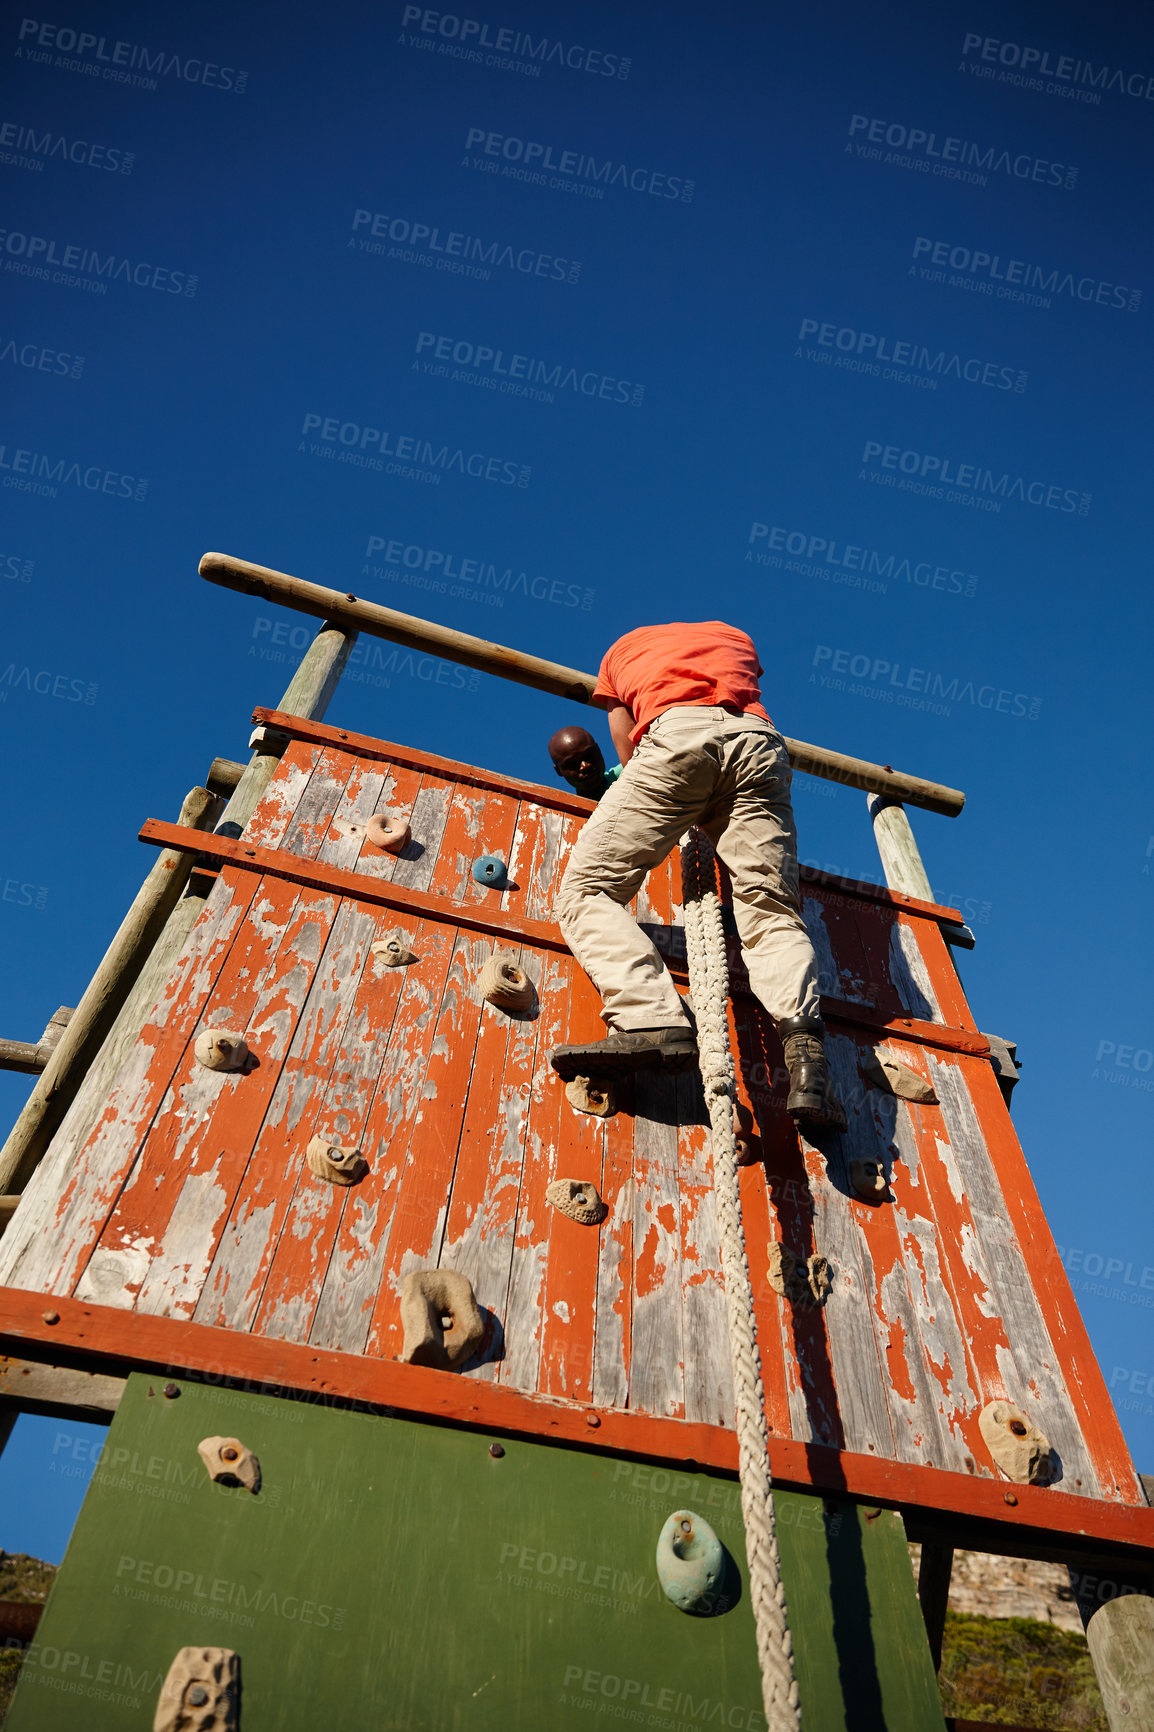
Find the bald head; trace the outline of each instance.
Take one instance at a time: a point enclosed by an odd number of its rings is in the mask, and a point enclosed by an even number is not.
[[[600,747],[587,729],[571,724],[556,731],[548,742],[548,750],[557,774],[585,797],[597,799],[604,790],[605,761]]]

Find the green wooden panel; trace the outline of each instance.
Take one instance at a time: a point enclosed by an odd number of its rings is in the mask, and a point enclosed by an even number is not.
[[[775,1500],[781,1569],[787,1593],[804,1727],[823,1732],[944,1732],[944,1716],[901,1519],[895,1512],[870,1510],[846,1501],[778,1493]]]
[[[532,1443],[505,1442],[503,1458],[489,1456],[490,1436],[181,1383],[179,1399],[165,1399],[160,1381],[131,1377],[9,1714],[8,1732],[117,1732],[148,1727],[163,1677],[176,1650],[187,1643],[233,1647],[241,1657],[243,1732],[311,1732],[327,1722],[342,1732],[485,1732],[589,1731],[590,1717],[682,1732],[708,1726],[759,1732],[765,1727],[747,1589],[738,1487],[731,1481]],[[781,1532],[807,1722],[814,1732],[941,1731],[942,1719],[922,1717],[905,1611],[917,1612],[896,1517],[859,1525],[852,1509],[838,1523],[814,1497],[783,1497]],[[654,1571],[654,1548],[665,1516],[684,1505],[707,1517],[735,1559],[727,1611],[709,1618],[686,1617],[663,1598]],[[261,1458],[260,1496],[210,1483],[195,1451],[202,1436],[236,1434]],[[887,1676],[862,1695],[863,1665]],[[862,1717],[876,1695],[886,1720]]]

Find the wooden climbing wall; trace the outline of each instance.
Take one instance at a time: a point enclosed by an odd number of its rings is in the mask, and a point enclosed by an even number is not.
[[[485,1346],[463,1377],[602,1408],[732,1428],[732,1396],[706,1118],[697,1077],[641,1077],[619,1091],[616,1114],[604,1121],[575,1112],[547,1062],[554,1045],[600,1036],[599,1000],[551,925],[552,897],[588,805],[568,795],[274,713],[294,737],[242,842],[213,842],[220,876],[149,1024],[95,1121],[82,1093],[0,1244],[0,1284],[352,1354],[395,1360],[401,1350],[398,1295],[407,1271],[442,1266],[466,1273],[489,1317]],[[1058,1451],[1061,1490],[1138,1506],[1145,1503],[987,1056],[939,928],[952,911],[806,873],[804,911],[818,953],[833,1072],[851,1127],[818,1147],[800,1140],[784,1110],[785,1075],[774,1029],[751,997],[732,941],[733,1021],[742,1097],[758,1128],[742,1191],[770,1423],[777,1437],[980,1478],[997,1477],[976,1422],[985,1402],[1008,1397],[1036,1421]],[[686,989],[677,861],[652,874],[635,908]],[[479,1000],[476,977],[494,947],[514,950],[538,992],[534,1013],[512,1017]],[[770,1283],[770,1248],[779,1240],[800,1260],[827,1258],[833,1281],[824,1304],[791,1302]],[[247,1075],[212,1073],[194,1061],[193,1040],[206,1027],[242,1031],[258,1062]],[[594,1180],[610,1211],[600,1230],[576,1224],[546,1204],[546,1185],[556,1176]],[[369,1175],[350,1190],[323,1183],[303,1163],[314,1134],[363,1153]],[[937,1104],[916,1105],[866,1083],[862,1068],[876,1048],[897,1058],[933,1086]],[[365,843],[367,818],[386,809],[408,816],[414,839],[398,859]],[[859,1202],[848,1179],[855,1159],[880,1160],[890,1185],[884,1202]],[[508,861],[510,889],[482,888],[469,869],[483,852]],[[387,968],[371,946],[400,928],[418,961]]]

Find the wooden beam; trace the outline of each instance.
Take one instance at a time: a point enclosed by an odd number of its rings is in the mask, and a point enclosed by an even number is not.
[[[902,801],[878,795],[870,795],[867,802],[887,884],[893,889],[928,902],[933,902],[932,890]]]
[[[230,1383],[337,1405],[363,1404],[390,1407],[418,1418],[490,1430],[669,1464],[693,1464],[735,1474],[738,1457],[736,1434],[722,1427],[544,1398],[467,1376],[114,1308],[0,1286],[0,1352],[121,1374],[132,1370]],[[1007,1541],[1010,1554],[1054,1556],[1108,1556],[1136,1564],[1154,1560],[1154,1510],[1022,1484],[1008,1491],[1004,1482],[843,1452],[771,1436],[772,1478],[785,1489],[824,1491],[907,1513],[907,1523],[928,1519],[975,1522]]]
[[[1137,1732],[1154,1726],[1154,1597],[1131,1593],[1106,1602],[1093,1615],[1086,1626],[1086,1638],[1111,1732]]]
[[[244,839],[213,835],[197,839],[198,860],[218,862],[372,905],[389,907],[462,928],[554,950],[569,951],[558,926],[482,905],[449,905],[443,894],[423,892],[283,851],[245,843]],[[868,1007],[822,996],[822,1014],[829,1019],[868,1029],[876,1038],[888,1034],[946,1050],[987,1057],[990,1049],[984,1036],[974,1031],[907,1017],[882,1018],[870,1015]],[[139,832],[141,842],[170,847],[194,845],[181,827],[148,819]],[[672,975],[679,982],[687,979],[685,964],[665,959]]]
[[[199,573],[210,582],[303,612],[353,631],[359,630],[576,702],[590,704],[595,683],[593,675],[368,602],[349,592],[340,592],[231,556],[209,551],[200,560]],[[958,816],[966,800],[962,791],[790,738],[785,739],[793,767],[830,780],[884,794],[950,816]]]
[[[134,900],[64,1030],[0,1154],[0,1193],[21,1192],[38,1164],[65,1115],[179,897],[191,871],[193,855],[190,851],[203,826],[210,826],[221,809],[221,800],[200,786],[190,791],[181,807],[181,837],[156,862]]]
[[[60,1367],[36,1361],[0,1356],[0,1402],[16,1402],[21,1410],[54,1417],[68,1416],[96,1423],[106,1423],[119,1404],[125,1388],[125,1379],[70,1367]]]
[[[0,1038],[0,1068],[28,1074],[37,1074],[43,1070],[47,1062],[47,1057],[37,1043],[24,1042]]]
[[[918,1596],[925,1625],[935,1672],[940,1671],[943,1638],[952,1570],[954,1551],[952,1547],[931,1542],[922,1545],[918,1579]]]

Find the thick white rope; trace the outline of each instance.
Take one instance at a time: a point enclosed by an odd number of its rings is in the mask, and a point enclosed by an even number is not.
[[[797,1732],[801,1720],[785,1594],[780,1574],[764,1403],[753,1300],[741,1213],[733,1118],[735,1087],[727,1018],[728,976],[725,942],[713,854],[707,838],[695,828],[683,839],[681,852],[684,912],[692,1006],[696,1015],[700,1065],[711,1126],[714,1181],[734,1383],[741,1487],[750,1588],[768,1732]]]

